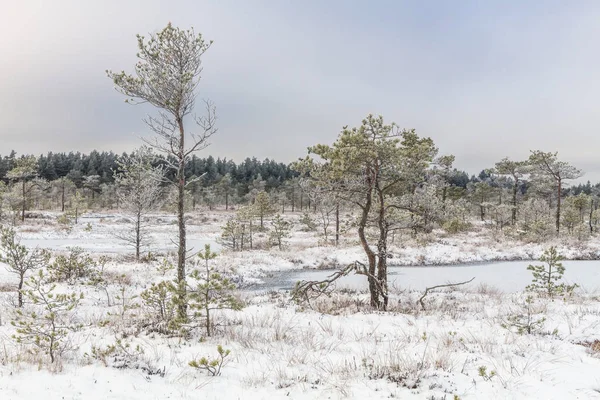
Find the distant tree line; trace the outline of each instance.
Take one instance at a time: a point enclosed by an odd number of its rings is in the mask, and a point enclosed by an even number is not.
[[[200,158],[194,155],[186,164],[186,178],[201,177],[200,186],[209,187],[219,182],[225,175],[229,174],[233,186],[239,187],[240,195],[245,195],[251,182],[258,178],[265,180],[265,189],[270,190],[276,188],[297,175],[287,164],[268,159],[261,161],[254,157],[248,158],[239,163],[223,158],[215,159],[212,155],[205,158]],[[95,150],[87,154],[78,152],[60,153],[48,152],[37,157],[37,177],[49,182],[62,178],[67,178],[78,188],[83,188],[87,177],[96,176],[99,184],[109,184],[114,183],[116,173],[120,172],[119,161],[131,158],[133,153],[116,154],[111,151],[107,152],[99,152]],[[7,184],[10,182],[6,174],[15,167],[15,160],[29,156],[19,155],[13,150],[9,155],[0,157],[0,180]],[[162,155],[156,155],[152,165],[157,166],[167,162]],[[174,179],[173,171],[167,174],[167,179]]]

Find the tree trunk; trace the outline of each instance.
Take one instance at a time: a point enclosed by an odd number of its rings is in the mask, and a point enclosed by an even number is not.
[[[560,228],[561,198],[561,194],[562,188],[561,183],[562,185],[561,179],[557,179],[557,204],[556,215],[556,219],[555,224],[556,222],[556,232],[558,236],[560,233]]]
[[[64,212],[65,210],[65,186],[64,181],[62,185],[61,198],[61,212]]]
[[[138,212],[135,227],[135,232],[136,236],[135,240],[136,250],[135,248],[136,254],[136,261],[139,261],[140,255],[141,235],[140,227],[141,223],[141,216]]]
[[[25,179],[23,179],[22,186],[22,198],[23,196],[22,205],[22,209],[21,220],[23,223],[25,219],[26,201],[26,184]]]
[[[21,308],[23,307],[23,295],[22,290],[24,282],[24,273],[21,273],[19,276],[18,291],[18,307]]]
[[[229,196],[227,191],[225,194],[225,200],[226,210],[228,210],[228,198]]]
[[[181,320],[187,321],[186,281],[185,260],[186,262],[186,239],[185,216],[184,202],[185,196],[185,166],[184,127],[181,117],[177,117],[177,122],[180,134],[178,153],[179,161],[177,174],[178,190],[177,212],[179,236],[178,251],[177,277],[178,283],[178,315]]]
[[[518,182],[519,181],[515,180],[515,184],[513,186],[512,207],[513,205],[512,211],[511,220],[513,227],[516,223],[517,217],[517,198],[518,186]]]
[[[381,190],[377,189],[378,193],[379,207],[378,219],[377,221],[380,233],[377,245],[378,254],[377,277],[379,285],[378,290],[383,302],[381,305],[381,309],[386,310],[388,303],[388,296],[387,292],[388,288],[387,281],[387,242],[388,228],[385,219],[385,211],[384,196]]]
[[[592,222],[594,207],[594,198],[590,199],[590,205],[589,220],[589,224],[590,232],[593,233],[593,226]]]
[[[370,296],[370,303],[372,307],[379,309],[380,305],[379,291],[378,288],[375,275],[376,269],[376,256],[369,246],[366,236],[365,230],[368,220],[369,213],[372,205],[372,194],[371,190],[368,190],[365,204],[362,209],[362,213],[358,228],[358,235],[362,246],[367,256],[368,262],[368,281]],[[370,177],[366,179],[370,181]]]
[[[340,226],[339,213],[339,202],[337,202],[336,207],[336,213],[335,215],[336,219],[336,223],[335,230],[336,228],[335,241],[335,245],[338,246],[339,244],[339,230]]]

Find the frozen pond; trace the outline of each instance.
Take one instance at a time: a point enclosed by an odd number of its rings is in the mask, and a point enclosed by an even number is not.
[[[527,270],[527,265],[541,263],[533,261],[511,261],[509,262],[496,262],[476,264],[429,267],[389,267],[389,284],[402,289],[410,289],[423,290],[427,287],[450,282],[461,282],[476,277],[468,286],[472,288],[482,284],[486,284],[497,288],[504,292],[522,291],[532,280],[532,272]],[[577,283],[585,290],[589,292],[600,291],[600,261],[563,261],[566,271],[563,280],[568,283]],[[298,280],[322,280],[329,276],[334,270],[301,270],[275,273],[271,277],[263,278],[264,283],[253,287],[258,290],[270,290],[291,289]],[[367,286],[365,276],[352,274],[338,280],[337,287],[359,290],[365,290]]]

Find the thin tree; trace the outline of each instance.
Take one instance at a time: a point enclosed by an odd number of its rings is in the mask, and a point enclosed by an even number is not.
[[[21,183],[20,197],[21,221],[25,221],[25,212],[27,207],[28,197],[33,187],[26,183],[37,176],[37,159],[33,156],[27,156],[16,160],[14,168],[7,173],[7,178]]]
[[[554,153],[544,152],[536,150],[531,152],[529,159],[533,175],[538,175],[542,178],[549,178],[554,182],[556,190],[556,210],[555,219],[556,233],[560,234],[561,210],[561,201],[563,184],[565,180],[577,179],[583,175],[582,171],[564,161],[559,161],[557,157],[558,153]]]
[[[149,147],[141,147],[132,156],[117,162],[120,172],[115,173],[115,182],[117,186],[117,195],[121,208],[133,218],[133,225],[131,230],[118,235],[118,237],[135,247],[136,260],[139,260],[141,248],[148,244],[146,228],[144,221],[147,214],[158,207],[162,199],[162,192],[161,183],[164,179],[164,172],[162,168],[151,166],[153,155]]]
[[[511,224],[514,226],[517,220],[517,211],[518,207],[517,200],[518,190],[522,177],[526,173],[527,163],[523,161],[512,161],[507,158],[505,158],[495,164],[495,172],[501,175],[508,176],[512,179],[512,205]]]
[[[174,27],[169,23],[163,30],[146,40],[144,36],[137,35],[139,52],[134,74],[106,72],[113,81],[117,90],[128,97],[127,102],[136,103],[149,103],[159,109],[159,117],[149,117],[145,122],[156,135],[154,139],[145,141],[151,146],[166,155],[166,159],[172,158],[174,162],[168,162],[168,166],[175,171],[175,184],[177,188],[178,248],[177,277],[179,288],[178,316],[182,319],[187,319],[186,286],[186,259],[185,190],[186,186],[185,169],[186,163],[192,154],[208,146],[208,139],[217,131],[215,109],[211,102],[206,101],[206,116],[193,118],[200,129],[194,133],[186,131],[185,119],[194,111],[202,69],[201,59],[212,43],[204,40],[201,34],[196,34],[193,29],[183,30]]]

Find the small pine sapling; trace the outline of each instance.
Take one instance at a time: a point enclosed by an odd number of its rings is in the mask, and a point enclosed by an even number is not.
[[[84,252],[81,248],[76,247],[71,249],[67,255],[58,255],[55,259],[53,263],[48,266],[49,281],[54,282],[65,282],[70,285],[74,285],[80,278],[90,278],[95,275],[97,265],[88,253]]]
[[[488,373],[487,371],[487,367],[485,366],[480,366],[478,369],[479,376],[483,378],[486,381],[491,381],[492,378],[496,376],[496,374],[497,374],[495,370],[493,370]]]
[[[175,266],[168,260],[166,259],[167,258],[163,259],[161,263],[156,266],[157,271],[163,277],[168,273],[175,270]]]
[[[316,223],[314,220],[310,215],[308,212],[304,212],[301,217],[299,221],[302,226],[302,231],[307,231],[305,232],[314,231],[318,228],[317,227]]]
[[[194,368],[201,370],[205,370],[212,376],[219,376],[221,372],[222,367],[225,365],[226,359],[230,354],[230,349],[225,349],[220,345],[217,346],[218,357],[213,359],[204,357],[198,360],[193,360],[188,363],[188,365]]]
[[[535,315],[539,314],[534,309],[535,302],[533,296],[529,295],[521,306],[521,310],[513,315],[508,316],[502,324],[503,328],[511,330],[514,327],[519,335],[526,334],[533,334],[543,327],[543,325],[546,319],[543,317],[539,318]]]
[[[551,298],[557,295],[572,293],[577,285],[567,285],[564,283],[559,283],[564,275],[565,269],[561,262],[564,258],[559,254],[556,248],[552,246],[544,252],[539,261],[545,262],[548,266],[542,265],[530,265],[526,268],[532,272],[533,279],[531,284],[527,286],[526,290],[545,294]]]
[[[16,329],[16,333],[13,337],[17,343],[34,345],[50,357],[51,363],[55,363],[56,357],[68,349],[68,344],[65,340],[70,332],[80,329],[81,325],[74,322],[73,317],[73,312],[83,297],[82,293],[59,294],[54,292],[56,286],[52,285],[48,287],[44,286],[45,277],[42,270],[39,270],[37,275],[30,278],[26,283],[28,288],[23,293],[39,311],[25,312],[21,310],[17,310],[15,318],[11,323]]]
[[[194,316],[204,318],[206,326],[206,335],[211,337],[212,331],[211,311],[223,309],[240,310],[243,306],[242,302],[235,297],[234,293],[236,286],[227,278],[210,266],[210,262],[218,255],[211,251],[210,245],[206,244],[204,252],[198,253],[199,264],[204,270],[196,269],[190,274],[190,278],[198,282],[195,287],[190,288],[188,297],[189,307],[195,310]]]
[[[18,275],[18,308],[23,307],[23,295],[22,291],[26,274],[30,271],[34,271],[48,264],[50,256],[48,251],[37,249],[30,250],[21,244],[13,228],[7,227],[0,227],[0,262],[7,264],[7,271]]]
[[[157,284],[153,282],[149,288],[143,291],[140,296],[143,301],[145,306],[151,314],[156,323],[165,330],[174,321],[176,312],[175,293],[176,295],[176,283],[169,281],[162,281]]]

